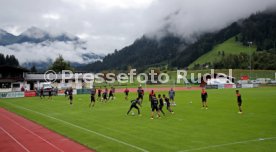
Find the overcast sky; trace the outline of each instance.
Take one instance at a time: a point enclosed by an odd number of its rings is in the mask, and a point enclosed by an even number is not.
[[[164,33],[162,30],[165,26],[167,31],[188,39],[192,35],[204,32],[217,30],[240,18],[246,17],[252,13],[264,10],[275,3],[275,0],[0,0],[0,28],[17,35],[28,28],[34,26],[53,32],[67,32],[78,36],[82,39],[87,41],[88,48],[94,52],[104,54],[112,52],[116,49],[120,49],[125,46],[129,45],[136,39],[140,37],[144,34],[161,37]]]

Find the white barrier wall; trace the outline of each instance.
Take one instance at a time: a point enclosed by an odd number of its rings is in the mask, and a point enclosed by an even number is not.
[[[241,84],[242,88],[253,88],[253,84]]]
[[[24,97],[24,92],[1,92],[0,94],[0,98],[15,98]]]
[[[2,92],[11,92],[12,90],[12,88],[1,88],[0,90],[0,94]]]

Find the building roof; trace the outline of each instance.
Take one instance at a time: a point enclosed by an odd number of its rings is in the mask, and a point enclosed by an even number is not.
[[[25,68],[18,66],[3,65],[0,65],[0,71],[9,71],[16,72],[14,71],[23,72],[29,72],[29,70]]]
[[[29,80],[44,80],[48,79],[52,80],[56,79],[54,80],[63,80],[61,79],[68,80],[75,80],[75,78],[79,79],[79,80],[83,79],[83,75],[81,74],[75,73],[70,76],[72,76],[71,79],[69,74],[65,74],[63,75],[64,74],[49,75],[47,78],[47,75],[43,74],[35,74],[25,73],[24,75],[24,79],[28,81]],[[88,73],[91,74],[93,73]]]

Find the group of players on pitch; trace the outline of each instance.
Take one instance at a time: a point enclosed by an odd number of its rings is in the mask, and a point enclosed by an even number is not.
[[[149,100],[151,103],[151,118],[152,120],[154,116],[154,112],[156,112],[159,119],[161,117],[160,114],[161,112],[164,116],[165,114],[163,110],[164,103],[166,106],[168,111],[173,114],[174,113],[171,107],[171,105],[175,106],[176,105],[174,100],[175,96],[175,92],[172,87],[168,92],[169,98],[164,94],[162,96],[159,93],[157,97],[153,89],[149,94]],[[89,107],[94,107],[95,105],[96,99],[95,97],[97,92],[98,96],[97,101],[106,102],[115,99],[115,88],[111,87],[109,91],[106,86],[103,91],[100,86],[100,88],[96,90],[96,89],[97,88],[93,87],[90,92],[91,98],[90,102]],[[131,104],[127,114],[128,115],[133,108],[137,109],[138,110],[138,114],[140,117],[140,110],[138,106],[138,104],[141,108],[144,96],[144,91],[143,89],[140,85],[137,90],[137,94],[138,96],[135,100],[131,100]],[[203,87],[201,93],[202,105],[202,109],[208,109],[207,101],[208,95],[207,91]],[[71,106],[73,103],[73,91],[72,87],[65,89],[65,97],[69,98]],[[242,114],[242,99],[239,90],[236,90],[237,101],[239,110],[238,114]],[[125,96],[125,100],[128,101],[129,90],[127,87],[124,91]],[[44,97],[43,91],[42,87],[40,93],[40,98]],[[52,99],[52,95],[51,90],[47,90],[49,91],[49,98]]]
[[[172,87],[168,92],[169,98],[164,94],[162,96],[159,93],[157,97],[153,89],[149,95],[149,100],[151,103],[151,118],[152,120],[154,116],[154,112],[156,112],[159,119],[161,117],[160,114],[161,112],[164,116],[165,114],[163,110],[164,103],[166,106],[168,111],[173,114],[174,113],[171,107],[171,105],[175,106],[176,104],[174,100],[175,96],[175,92]],[[109,91],[106,86],[103,91],[100,87],[97,91],[95,87],[93,87],[90,92],[91,96],[91,101],[89,105],[89,107],[94,107],[96,100],[95,95],[96,97],[96,93],[98,94],[97,101],[106,102],[115,98],[115,88],[111,87]],[[143,101],[144,95],[144,91],[143,89],[140,85],[137,90],[137,94],[138,96],[135,100],[131,100],[131,104],[127,114],[128,115],[133,108],[134,108],[138,110],[138,115],[141,116],[140,111],[138,104],[141,107]],[[207,101],[208,95],[207,91],[203,87],[201,93],[202,105],[202,109],[208,109]],[[239,111],[238,113],[241,114],[242,112],[242,100],[241,95],[237,89],[236,92],[237,100]],[[72,104],[73,96],[73,89],[69,87],[68,91],[66,88],[65,92],[65,96],[69,95],[70,104]],[[125,100],[128,101],[129,92],[130,92],[128,88],[127,87],[124,91],[125,96]]]
[[[110,100],[114,100],[115,98],[115,88],[113,87],[111,87],[109,91],[107,87],[104,87],[103,91],[100,86],[100,88],[96,90],[96,89],[97,88],[93,87],[90,92],[91,98],[91,102],[89,106],[90,108],[92,104],[92,107],[94,107],[96,100],[95,95],[96,97],[96,93],[98,93],[97,101],[106,102]]]
[[[162,97],[161,97],[160,93],[158,96],[158,100],[153,90],[151,92],[149,95],[149,99],[151,103],[151,107],[152,111],[151,118],[153,119],[154,112],[155,112],[159,115],[157,116],[160,117],[160,113],[161,111],[163,115],[165,115],[164,111],[162,109],[165,103],[169,112],[173,114],[174,113],[170,105],[176,105],[174,101],[175,92],[172,88],[169,92],[169,98],[166,97],[164,93]],[[95,87],[93,87],[90,92],[91,98],[90,102],[89,107],[94,107],[96,101],[106,102],[115,98],[115,88],[113,87],[108,91],[107,87],[105,87],[103,91],[101,88],[97,89],[97,91]],[[138,105],[141,106],[143,101],[144,95],[144,90],[141,88],[143,87],[138,87],[138,88],[137,92],[138,96],[135,100],[131,100],[131,105],[129,111],[128,110],[127,114],[134,108],[138,110],[138,115],[140,115],[140,110],[138,106]],[[129,92],[130,92],[128,88],[127,87],[124,91],[125,96],[125,100],[128,101]],[[98,98],[96,100],[96,93],[98,94]]]
[[[44,99],[45,97],[44,91],[47,91],[48,93],[48,100],[52,100],[53,93],[51,92],[53,92],[53,88],[50,88],[44,89],[42,86],[39,91],[39,93],[40,99]],[[65,93],[65,97],[69,97],[68,99],[70,100],[70,104],[72,104],[73,98],[73,89],[71,86],[70,88],[66,88],[66,89],[64,93]]]
[[[171,90],[169,92],[169,97],[171,98],[166,97],[166,96],[164,93],[161,98],[161,93],[160,95],[159,93],[157,98],[154,90],[151,91],[149,95],[149,100],[151,103],[151,119],[155,118],[154,117],[154,113],[156,112],[158,116],[159,119],[161,117],[160,112],[165,116],[163,109],[164,104],[166,104],[167,108],[168,111],[172,114],[174,113],[172,109],[171,108],[171,103],[172,101],[172,105],[176,105],[174,101],[175,92],[171,87]],[[127,116],[133,108],[134,108],[138,110],[138,115],[141,116],[139,107],[137,106],[139,105],[141,107],[143,101],[144,91],[142,88],[143,87],[139,87],[137,91],[138,97],[134,100],[131,101],[131,105],[127,113]],[[127,100],[128,93],[126,93],[127,91],[125,90],[126,98]]]
[[[159,119],[161,117],[160,115],[160,111],[164,116],[165,114],[163,110],[164,102],[167,106],[167,110],[171,113],[173,114],[174,113],[170,105],[176,105],[174,101],[175,93],[175,92],[171,87],[171,90],[169,92],[169,97],[171,98],[166,97],[164,93],[162,97],[161,98],[161,94],[158,94],[158,99],[156,96],[153,89],[149,95],[149,100],[151,103],[151,118],[152,120],[154,116],[154,112],[156,112]],[[127,113],[127,115],[128,115],[130,111],[134,108],[138,110],[138,115],[140,115],[140,110],[138,106],[137,105],[141,106],[142,100],[143,102],[144,91],[140,86],[137,91],[138,95],[138,97],[134,100],[131,101],[131,105]],[[207,90],[206,92],[205,88],[202,88],[201,94],[202,104],[202,109],[208,109],[207,101],[208,95]],[[239,110],[238,114],[242,114],[242,99],[239,90],[236,90],[237,101]],[[126,96],[128,95],[127,93]]]
[[[110,100],[114,100],[115,98],[115,88],[113,87],[112,86],[110,90],[108,90],[106,86],[103,91],[101,88],[100,86],[100,88],[96,90],[96,89],[94,86],[90,91],[91,98],[90,99],[91,103],[90,101],[89,107],[93,107],[95,106],[96,98],[96,93],[98,93],[98,96],[97,101],[106,102]],[[68,97],[69,95],[70,104],[74,103],[73,102],[73,90],[71,86],[70,88],[66,89],[64,93],[65,95],[65,97]]]
[[[160,112],[164,115],[163,107],[165,103],[168,111],[173,114],[174,113],[172,109],[171,110],[171,105],[175,106],[176,105],[174,101],[175,93],[175,92],[172,87],[169,91],[169,99],[164,93],[162,96],[159,93],[157,97],[156,96],[153,89],[149,95],[149,100],[151,103],[151,119],[153,119],[154,113],[155,112],[157,113],[158,117],[159,119],[160,117]],[[90,102],[89,107],[94,107],[95,105],[96,99],[95,97],[97,92],[98,96],[97,101],[106,102],[115,99],[115,88],[111,87],[109,91],[106,86],[103,91],[100,86],[100,88],[96,90],[96,89],[97,88],[93,87],[90,92],[91,98]],[[138,104],[141,108],[144,96],[144,91],[143,89],[140,85],[137,90],[138,97],[134,100],[131,100],[131,104],[127,114],[128,115],[130,111],[134,108],[138,110],[138,115],[140,115],[140,110],[138,106]],[[203,88],[202,87],[201,95],[202,105],[202,109],[208,109],[207,101],[208,95],[207,91]],[[71,87],[67,88],[64,92],[66,98],[67,96],[69,100],[71,105],[73,104],[73,88]],[[242,114],[242,99],[239,90],[236,90],[237,101],[239,110],[238,114]],[[127,87],[124,91],[125,95],[125,100],[128,101],[129,90]],[[43,88],[41,88],[40,91],[40,99],[45,98]],[[52,90],[48,90],[49,94],[49,95],[48,99],[52,99]]]

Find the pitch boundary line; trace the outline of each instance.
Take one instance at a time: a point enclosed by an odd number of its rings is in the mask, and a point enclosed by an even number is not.
[[[27,152],[31,152],[22,144],[14,137],[8,132],[3,128],[0,126],[0,129],[5,133],[11,138],[21,147]]]
[[[189,149],[181,151],[179,152],[185,152],[196,151],[208,149],[221,147],[228,146],[232,145],[243,144],[251,142],[256,142],[268,140],[272,140],[276,139],[276,137],[268,137],[266,138],[261,138],[250,140],[241,141],[229,143],[214,145],[204,147]]]
[[[62,152],[64,152],[64,151],[52,143],[48,141],[42,137],[28,129],[18,123],[12,119],[6,116],[3,117],[5,117],[11,121],[15,124],[19,126],[29,132],[42,140],[50,145],[54,148]]]
[[[133,148],[144,152],[148,152],[148,150],[142,148],[125,142],[117,139],[100,133],[95,131],[91,130],[88,129],[74,124],[57,118],[53,117],[43,113],[32,110],[24,107],[15,105],[10,103],[6,103],[9,104],[20,109],[22,109],[38,114],[43,116],[46,117],[59,121],[63,123],[74,127],[88,132],[93,133],[97,135],[105,138],[116,142]]]

